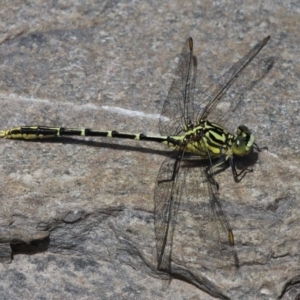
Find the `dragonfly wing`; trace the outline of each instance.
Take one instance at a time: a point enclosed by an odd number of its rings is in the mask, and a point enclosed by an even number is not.
[[[233,264],[237,267],[239,267],[239,262],[238,258],[237,253],[234,246],[234,237],[233,232],[227,217],[222,208],[222,203],[220,199],[217,191],[214,185],[208,180],[209,200],[210,210],[212,211],[213,217],[213,223],[212,227],[213,227],[212,231],[216,231],[217,236],[218,240],[216,244],[219,243],[220,245],[220,249],[223,249],[223,253],[225,253],[225,249],[229,250],[229,256],[230,254],[229,261],[231,257]]]
[[[171,156],[165,159],[160,168],[157,178],[154,196],[155,208],[155,229],[158,265],[158,269],[167,271],[171,271],[171,260],[173,236],[178,208],[180,203],[182,193],[184,188],[185,176],[184,172],[180,168],[182,157],[182,153],[174,152]]]
[[[197,120],[202,119],[207,119],[210,113],[220,101],[224,96],[228,90],[236,80],[242,73],[243,71],[260,51],[265,45],[269,41],[270,35],[258,43],[242,58],[236,63],[223,75],[217,80],[217,82],[213,84],[207,89],[203,93],[203,99],[200,103],[205,103],[206,105],[204,109],[200,107],[196,115]],[[223,115],[226,115],[226,110],[232,109],[235,105],[231,104],[227,109],[222,108]]]
[[[191,93],[196,80],[196,73],[197,63],[196,59],[193,55],[193,40],[190,36],[186,42],[179,57],[179,62],[175,73],[175,77],[172,83],[168,94],[163,106],[159,122],[159,126],[160,134],[164,136],[167,135],[177,135],[183,131],[184,127],[192,121],[190,113],[193,113],[193,96]]]
[[[181,165],[182,172],[185,170],[185,188],[183,192],[180,211],[178,214],[178,223],[176,232],[180,231],[181,235],[190,237],[184,243],[182,251],[185,255],[184,259],[187,264],[190,262],[189,268],[194,268],[198,265],[205,268],[237,267],[239,265],[237,254],[234,247],[234,239],[230,223],[222,206],[221,198],[219,198],[217,185],[212,183],[213,179],[209,178],[206,171],[208,160],[202,160],[197,157],[192,157],[183,161]]]
[[[246,104],[243,100],[245,99],[247,93],[252,91],[258,83],[262,81],[272,68],[275,62],[275,57],[266,57],[268,58],[256,59],[254,60],[245,71],[241,73],[231,87],[222,100],[220,107],[217,105],[213,112],[209,115],[209,119],[214,121],[218,124],[225,126],[230,132],[234,132],[237,126],[245,122],[241,120],[249,117],[249,113],[244,111]],[[247,103],[247,111],[251,110],[255,106],[260,105],[259,102],[254,103]]]

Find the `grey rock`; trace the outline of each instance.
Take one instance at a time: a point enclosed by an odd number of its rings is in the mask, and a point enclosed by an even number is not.
[[[270,34],[271,39],[246,74],[239,79],[223,103],[241,96],[241,103],[227,124],[231,130],[242,123],[253,129],[258,145],[268,146],[269,150],[249,158],[247,162],[255,169],[236,185],[229,169],[217,175],[223,207],[233,229],[240,266],[235,268],[231,251],[219,243],[217,230],[206,219],[209,212],[206,187],[195,185],[199,170],[195,167],[187,181],[185,195],[179,210],[172,250],[172,276],[157,270],[153,208],[153,190],[160,164],[169,153],[163,146],[135,141],[85,138],[66,138],[31,142],[1,140],[0,200],[2,208],[0,214],[0,299],[294,299],[300,295],[299,280],[300,215],[299,198],[300,160],[299,65],[299,4],[291,1],[265,1],[260,3],[183,1],[143,2],[112,1],[84,4],[80,1],[64,2],[39,1],[32,4],[1,4],[0,20],[0,70],[1,130],[24,125],[40,125],[90,128],[136,132],[158,133],[158,117],[170,86],[176,65],[176,56],[189,36],[194,37],[194,52],[198,59],[198,88],[203,90],[264,37]],[[274,61],[273,67],[260,77],[256,73],[259,67]]]

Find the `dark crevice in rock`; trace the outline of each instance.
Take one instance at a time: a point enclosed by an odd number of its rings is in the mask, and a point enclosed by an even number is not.
[[[10,243],[12,259],[13,259],[14,255],[21,254],[31,255],[46,252],[48,248],[50,243],[50,239],[49,236],[44,238],[31,241],[32,242],[27,243],[19,239],[13,240]]]

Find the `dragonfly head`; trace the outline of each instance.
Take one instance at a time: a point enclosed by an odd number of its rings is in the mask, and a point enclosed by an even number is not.
[[[234,141],[232,149],[233,153],[234,154],[238,156],[243,156],[248,154],[251,150],[253,146],[254,142],[254,137],[250,130],[244,125],[240,125],[237,130],[237,135]]]

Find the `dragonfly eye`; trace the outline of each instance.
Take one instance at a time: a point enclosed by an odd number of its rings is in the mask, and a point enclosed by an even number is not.
[[[237,130],[237,135],[233,145],[232,150],[234,154],[239,156],[243,156],[249,153],[251,150],[253,146],[254,142],[254,137],[250,130],[244,125],[240,125]]]

